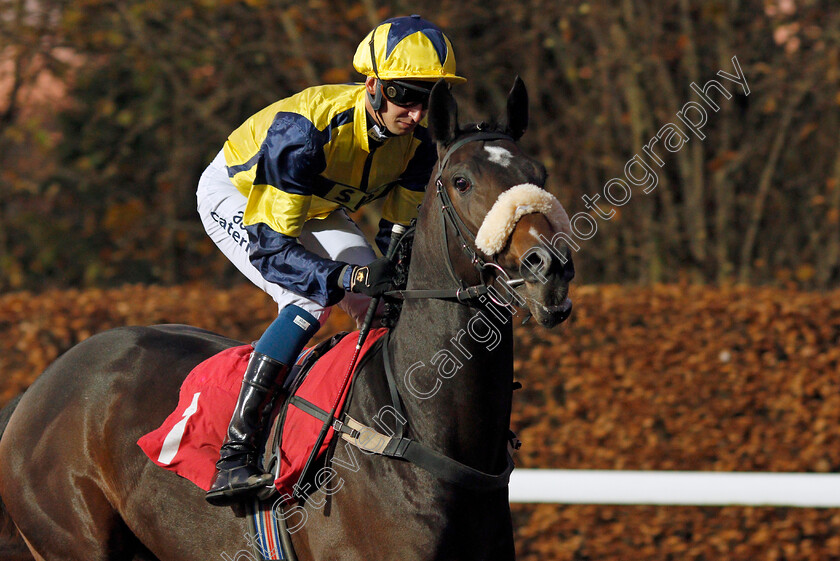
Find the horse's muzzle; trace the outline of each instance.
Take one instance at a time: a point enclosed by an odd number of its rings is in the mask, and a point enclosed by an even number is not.
[[[542,327],[551,328],[563,322],[569,318],[572,312],[573,306],[571,299],[567,298],[561,304],[553,306],[546,306],[536,301],[532,300],[533,305],[531,309],[533,316]]]

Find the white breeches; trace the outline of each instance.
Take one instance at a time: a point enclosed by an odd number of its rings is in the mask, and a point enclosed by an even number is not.
[[[273,298],[280,310],[291,304],[300,306],[324,323],[329,314],[329,309],[273,283],[266,281],[249,260],[248,247],[248,234],[241,222],[247,200],[232,183],[227,173],[223,152],[220,152],[203,173],[199,181],[197,193],[198,211],[207,234],[231,262],[253,283]],[[375,257],[375,253],[356,224],[351,220],[344,210],[340,209],[332,213],[325,219],[315,219],[307,221],[298,240],[306,249],[322,257],[358,265],[369,264]],[[371,298],[348,292],[338,305],[361,324]]]

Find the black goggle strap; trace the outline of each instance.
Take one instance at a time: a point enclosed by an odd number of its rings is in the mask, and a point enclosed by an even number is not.
[[[372,68],[377,79],[379,81],[378,71],[375,54],[374,42],[375,34],[378,28],[378,25],[371,34],[371,38],[369,43]]]
[[[371,33],[371,38],[369,42],[371,62],[373,71],[376,78],[375,88],[377,89],[374,95],[367,93],[367,95],[375,112],[379,111],[381,104],[381,96],[385,94],[382,90],[381,80],[378,75],[378,71],[375,53],[374,41],[376,32],[379,26],[377,25]]]

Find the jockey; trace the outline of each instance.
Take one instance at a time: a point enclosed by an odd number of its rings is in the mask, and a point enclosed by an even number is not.
[[[359,44],[352,64],[366,78],[363,84],[315,86],[276,102],[255,114],[229,136],[222,150],[201,176],[197,193],[199,215],[210,238],[244,275],[273,298],[279,307],[279,315],[255,344],[217,466],[218,472],[205,499],[215,505],[229,505],[274,480],[256,466],[256,440],[266,421],[259,413],[282,383],[304,345],[325,322],[331,306],[338,304],[361,324],[371,297],[380,295],[390,287],[390,266],[386,258],[378,259],[362,233],[347,214],[376,199],[385,197],[377,242],[384,255],[393,223],[407,224],[414,218],[438,155],[424,125],[431,87],[441,78],[452,84],[466,81],[456,74],[455,57],[449,39],[437,26],[417,16],[392,18],[380,24]]]

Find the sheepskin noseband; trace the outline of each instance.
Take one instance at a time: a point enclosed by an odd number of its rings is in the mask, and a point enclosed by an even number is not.
[[[567,231],[569,227],[569,219],[564,209],[555,197],[543,189],[533,184],[519,184],[501,193],[495,203],[486,216],[476,235],[476,247],[488,256],[493,256],[497,254],[503,249],[520,218],[526,214],[539,213],[544,214],[555,231]]]

